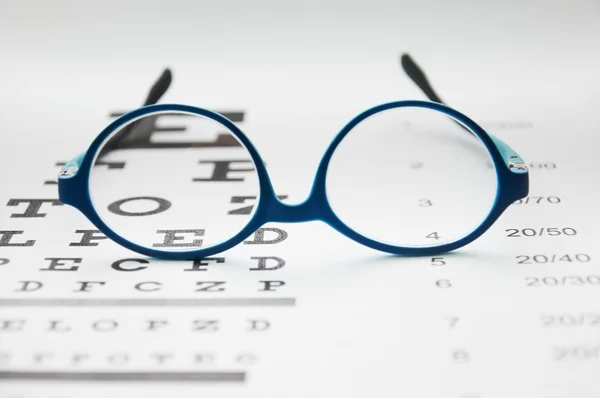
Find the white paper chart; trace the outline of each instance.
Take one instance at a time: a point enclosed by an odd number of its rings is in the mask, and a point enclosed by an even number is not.
[[[147,2],[44,3],[0,1],[1,73],[0,122],[0,398],[59,397],[162,397],[171,393],[181,397],[444,397],[453,398],[548,397],[600,397],[600,259],[598,223],[600,123],[600,3],[593,1],[565,4],[544,2],[481,4],[385,2],[374,4],[243,2],[187,4]],[[141,106],[151,84],[166,66],[173,70],[173,84],[161,102],[195,105],[225,114],[253,141],[266,163],[277,195],[294,204],[306,199],[320,158],[337,132],[358,113],[383,102],[426,98],[402,72],[398,56],[409,51],[422,66],[442,98],[518,151],[529,165],[530,195],[512,205],[480,239],[452,253],[423,257],[392,256],[361,246],[319,222],[296,224],[269,223],[237,247],[202,260],[160,261],[132,252],[105,238],[80,212],[59,202],[56,179],[63,164],[85,150],[100,131],[118,115]],[[247,214],[252,197],[230,202],[228,214]],[[210,179],[211,165],[192,165],[196,177]],[[183,136],[156,133],[153,143],[175,142]],[[407,164],[427,163],[426,154],[405,159]],[[117,159],[107,167],[124,168],[130,158]],[[182,193],[167,191],[166,198]]]

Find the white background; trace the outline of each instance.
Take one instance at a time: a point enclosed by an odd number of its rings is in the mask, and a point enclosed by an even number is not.
[[[24,334],[0,334],[0,347],[23,358],[18,369],[29,369],[26,352],[50,346],[59,353],[79,348],[104,353],[124,348],[141,352],[155,346],[184,354],[197,345],[224,353],[243,349],[257,352],[262,360],[248,371],[248,382],[240,386],[169,384],[153,387],[132,383],[127,393],[157,397],[177,389],[180,396],[299,396],[530,397],[595,397],[600,395],[600,359],[553,361],[555,347],[599,346],[598,326],[546,329],[540,327],[540,314],[598,313],[600,286],[526,287],[525,278],[599,275],[598,222],[600,123],[600,2],[507,1],[497,2],[241,2],[143,1],[65,2],[1,1],[0,12],[0,229],[22,229],[37,239],[36,248],[0,248],[0,256],[12,259],[0,272],[0,296],[11,298],[17,280],[43,278],[53,284],[43,296],[68,297],[76,280],[109,280],[102,297],[132,296],[131,285],[144,280],[159,280],[167,286],[157,297],[193,296],[194,280],[179,265],[155,263],[145,275],[110,273],[110,262],[135,255],[109,242],[101,242],[101,248],[70,248],[67,243],[78,239],[73,230],[90,226],[75,209],[49,207],[45,221],[9,218],[18,208],[4,206],[11,197],[57,197],[53,187],[41,185],[58,171],[54,163],[80,154],[108,121],[108,111],[140,106],[150,85],[166,65],[174,70],[174,83],[163,101],[190,104],[211,109],[247,111],[242,127],[265,158],[276,190],[290,194],[290,202],[301,202],[308,193],[318,161],[332,137],[355,115],[369,107],[393,100],[424,98],[399,68],[399,53],[409,51],[424,68],[443,99],[513,146],[529,162],[556,162],[555,172],[531,171],[531,195],[562,197],[561,205],[524,205],[510,209],[482,239],[450,256],[446,267],[432,267],[430,258],[400,258],[383,255],[357,245],[319,223],[285,226],[291,237],[271,248],[240,246],[224,254],[232,266],[210,271],[210,278],[225,279],[236,285],[228,296],[252,295],[260,278],[249,272],[251,256],[272,255],[284,257],[288,265],[270,278],[287,280],[287,290],[280,295],[297,297],[296,309],[209,310],[161,309],[57,309],[50,313],[33,309],[0,308],[2,317],[27,316],[35,325],[52,316],[65,316],[75,323],[111,316],[135,325],[125,331],[99,337],[83,327],[68,337],[49,337],[40,326]],[[199,339],[182,326],[156,336],[136,335],[135,319],[161,316],[182,323],[200,314],[231,318],[234,323],[255,315],[269,318],[275,326],[269,333],[253,339],[237,331]],[[0,396],[109,396],[124,391],[118,384],[0,382]],[[516,264],[515,255],[587,253],[593,260],[585,264]],[[49,257],[85,257],[81,275],[45,274],[38,271]],[[505,229],[574,227],[577,237],[506,238]],[[495,122],[532,122],[532,129],[500,129]],[[454,350],[469,350],[472,360],[465,365],[452,362]],[[450,290],[435,287],[440,278],[453,281]],[[456,329],[448,329],[448,316],[460,316]],[[184,358],[173,367],[186,370]],[[139,369],[153,368],[140,359]]]

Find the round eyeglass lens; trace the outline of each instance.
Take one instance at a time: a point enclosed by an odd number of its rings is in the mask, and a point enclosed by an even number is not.
[[[228,128],[213,119],[183,112],[164,112],[150,114],[122,126],[106,139],[96,155],[90,175],[89,186],[92,203],[96,211],[105,224],[126,240],[144,247],[164,251],[190,251],[210,247],[228,240],[240,232],[252,219],[260,193],[259,183],[254,163],[247,149]]]
[[[376,241],[396,246],[413,247],[430,247],[454,242],[468,236],[486,219],[494,204],[498,187],[497,177],[490,154],[482,142],[464,126],[442,113],[431,109],[415,107],[398,107],[377,113],[361,121],[344,138],[334,152],[327,171],[326,180],[327,197],[334,212],[342,222],[359,234]]]

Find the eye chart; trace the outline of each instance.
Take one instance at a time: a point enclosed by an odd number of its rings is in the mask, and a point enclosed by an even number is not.
[[[393,2],[373,4],[282,4],[278,2],[210,4],[144,2],[114,3],[44,3],[3,1],[0,6],[3,87],[0,102],[0,397],[159,397],[175,393],[181,397],[264,397],[345,396],[486,398],[507,397],[596,397],[600,395],[600,252],[598,248],[599,130],[600,5],[593,1],[574,4],[502,2],[494,5]],[[393,256],[366,248],[319,222],[296,224],[269,223],[230,250],[206,258],[183,261],[161,261],[130,251],[109,240],[80,213],[58,201],[57,176],[64,164],[85,150],[103,128],[120,115],[141,105],[152,83],[166,66],[173,70],[173,84],[161,102],[195,105],[224,114],[252,140],[265,162],[278,198],[294,204],[306,199],[320,158],[337,132],[356,115],[373,106],[392,101],[425,98],[399,67],[401,52],[414,54],[444,101],[517,150],[529,166],[530,196],[515,202],[481,238],[455,252],[423,257]],[[218,192],[226,199],[219,210],[228,222],[210,227],[215,232],[251,215],[257,191],[237,189],[251,178],[252,170],[238,148],[215,131],[210,157],[190,159],[189,166],[173,172],[173,180],[183,176],[202,185],[202,195],[167,186],[142,205],[105,191],[107,214],[117,217],[162,210],[183,197],[192,209],[183,228],[143,236],[152,246],[169,247],[210,238],[194,221],[194,211],[202,212]],[[183,132],[190,121],[183,116],[162,120],[143,146],[112,154],[97,167],[107,178],[149,168],[153,160],[144,149],[171,151],[191,138]],[[409,174],[435,163],[437,153],[397,151]],[[395,157],[391,151],[360,159],[365,165]],[[448,180],[442,174],[427,192],[433,196]],[[414,207],[438,204],[425,196]],[[382,168],[387,180],[394,176]]]

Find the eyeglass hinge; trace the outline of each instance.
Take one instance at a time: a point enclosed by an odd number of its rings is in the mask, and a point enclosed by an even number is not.
[[[514,161],[509,161],[508,163],[509,169],[526,170],[529,168],[527,166],[519,156],[511,156],[510,159],[514,159]]]

